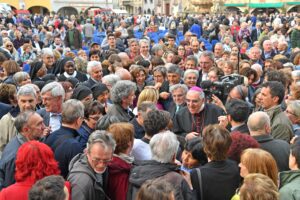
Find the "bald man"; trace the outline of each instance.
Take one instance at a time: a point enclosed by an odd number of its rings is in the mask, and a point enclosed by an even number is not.
[[[131,63],[130,59],[127,53],[123,52],[119,53],[118,55],[122,61],[122,64],[123,68],[129,69],[129,67]]]
[[[115,73],[115,74],[119,76],[121,80],[131,80],[132,79],[131,75],[129,71],[123,68],[118,69]]]
[[[272,154],[272,155],[276,161],[279,171],[284,171],[289,170],[289,145],[286,141],[278,139],[274,139],[271,135],[271,125],[270,119],[267,113],[260,111],[259,112],[255,112],[250,115],[248,119],[248,123],[247,123],[250,133],[251,136],[260,144],[260,148],[267,151]]]

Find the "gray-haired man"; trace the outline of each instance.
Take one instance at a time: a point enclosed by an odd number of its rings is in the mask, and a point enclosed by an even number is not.
[[[79,154],[75,157],[74,157],[69,166],[70,171],[69,175],[67,179],[71,182],[72,190],[72,200],[80,200],[84,199],[93,200],[106,200],[106,195],[104,189],[107,183],[107,165],[112,159],[116,144],[110,133],[103,131],[94,131],[89,137],[87,148],[87,152],[84,154]]]

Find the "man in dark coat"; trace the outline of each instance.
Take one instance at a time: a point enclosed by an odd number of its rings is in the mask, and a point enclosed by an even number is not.
[[[88,86],[86,87],[93,88],[91,87],[98,83],[101,83],[103,74],[102,67],[101,63],[97,61],[89,61],[87,67],[87,72],[89,75],[90,76],[88,80],[83,83],[83,85]]]
[[[78,154],[83,152],[83,148],[79,140],[79,134],[77,131],[80,127],[83,121],[84,115],[84,105],[79,100],[71,99],[63,103],[62,114],[62,124],[60,128],[56,131],[55,131],[46,138],[45,143],[50,146],[54,153],[55,159],[59,162],[59,166],[61,171],[61,175],[65,178],[67,177],[69,171],[68,167],[71,160]]]
[[[169,106],[168,111],[170,114],[172,119],[174,118],[177,112],[185,107],[186,107],[185,97],[188,90],[188,88],[186,85],[182,84],[175,84],[170,87],[170,92],[172,96],[173,101],[171,102]]]
[[[233,132],[237,131],[242,133],[249,134],[249,131],[246,122],[250,113],[250,108],[247,102],[244,101],[239,99],[230,99],[226,104],[226,106],[227,118],[231,126],[231,132]]]
[[[270,134],[271,129],[270,124],[270,119],[268,115],[264,112],[259,111],[252,114],[250,116],[247,123],[250,131],[250,135],[260,144],[260,148],[269,152],[274,158],[277,164],[279,171],[285,171],[289,170],[289,159],[290,149],[289,145],[286,141],[278,139],[274,139]]]
[[[73,22],[69,21],[68,24],[69,29],[67,30],[64,42],[65,42],[65,47],[69,47],[72,50],[76,49],[77,50],[81,49],[82,47],[82,38],[81,34],[78,29],[75,28]]]
[[[120,122],[127,122],[131,121],[134,117],[134,115],[129,107],[133,105],[133,101],[135,97],[136,86],[133,82],[126,80],[123,80],[119,81],[112,87],[111,92],[111,100],[113,104],[109,109],[107,113],[107,117],[115,116]]]
[[[184,178],[180,174],[180,167],[175,162],[176,155],[179,145],[179,143],[175,134],[169,131],[165,131],[157,134],[152,137],[150,142],[150,146],[152,154],[152,160],[142,161],[135,166],[132,170],[129,179],[129,183],[128,194],[127,199],[134,200],[136,196],[138,190],[144,182],[151,179],[155,179],[164,180],[168,182],[175,188],[174,195],[176,200],[193,200],[194,198],[193,194],[188,184]]]
[[[183,136],[187,138],[185,139],[190,139],[201,135],[202,131],[204,127],[210,124],[214,124],[218,123],[218,116],[224,115],[224,111],[220,108],[212,104],[205,103],[205,97],[204,93],[201,88],[197,87],[192,87],[187,93],[186,97],[187,107],[184,108],[177,112],[173,120],[174,125],[173,129],[174,133]]]
[[[137,108],[137,112],[138,112],[136,117],[129,122],[134,126],[134,138],[137,139],[141,139],[143,138],[145,134],[145,130],[143,124],[144,126],[144,119],[147,113],[152,110],[156,110],[156,107],[154,103],[150,102],[142,102]]]
[[[15,122],[15,126],[17,130],[18,134],[8,143],[4,149],[0,162],[0,190],[13,184],[15,181],[14,174],[15,176],[15,162],[18,149],[23,144],[28,141],[34,140],[38,140],[42,137],[45,126],[42,117],[34,111],[26,111],[21,113],[16,117]]]

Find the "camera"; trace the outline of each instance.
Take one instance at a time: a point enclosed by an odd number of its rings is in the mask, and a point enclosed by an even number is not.
[[[238,85],[244,84],[244,77],[237,74],[233,74],[231,75],[224,76],[220,78],[220,81],[212,82],[210,80],[202,81],[200,85],[200,86],[205,94],[206,98],[207,101],[210,102],[212,101],[212,95],[214,95],[218,97],[224,104],[232,88]]]

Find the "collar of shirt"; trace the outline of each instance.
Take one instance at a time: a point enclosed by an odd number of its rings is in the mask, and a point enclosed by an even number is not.
[[[60,116],[60,118],[62,114],[60,113],[54,113],[50,112],[50,117],[55,117]]]

